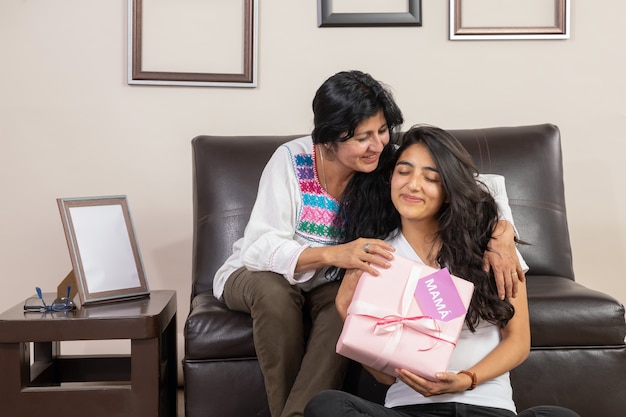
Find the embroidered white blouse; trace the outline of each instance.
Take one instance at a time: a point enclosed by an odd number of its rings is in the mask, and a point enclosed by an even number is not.
[[[283,144],[277,149],[267,164],[260,179],[256,201],[244,233],[244,237],[235,242],[232,254],[216,273],[213,284],[214,295],[221,299],[225,282],[234,271],[243,266],[252,271],[270,271],[282,274],[289,283],[298,286],[305,291],[327,282],[325,275],[326,268],[295,273],[296,262],[305,248],[335,245],[340,234],[332,225],[339,207],[338,201],[324,191],[315,168],[314,147],[310,135]],[[479,175],[478,179],[484,183],[494,197],[498,206],[500,218],[513,224],[512,214],[509,206],[503,177],[498,175]]]

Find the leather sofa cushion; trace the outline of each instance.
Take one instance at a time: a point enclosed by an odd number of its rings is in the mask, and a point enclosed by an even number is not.
[[[250,315],[230,310],[212,295],[212,290],[198,295],[192,300],[191,312],[186,321],[184,330],[185,336],[185,354],[186,360],[205,360],[209,358],[213,360],[239,358],[252,358],[256,357],[253,341],[252,330],[252,320]]]

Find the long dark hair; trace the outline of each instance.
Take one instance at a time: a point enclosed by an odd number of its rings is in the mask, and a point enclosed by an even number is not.
[[[467,327],[473,332],[481,319],[504,326],[514,314],[514,308],[509,302],[498,297],[493,274],[483,271],[483,256],[498,220],[497,204],[485,187],[476,181],[477,171],[468,152],[456,138],[444,130],[435,127],[422,125],[413,127],[403,135],[400,146],[396,151],[392,145],[385,151],[375,175],[366,176],[360,190],[342,201],[341,211],[344,222],[343,243],[360,237],[385,238],[401,227],[400,218],[391,201],[389,182],[397,160],[404,150],[415,144],[422,144],[428,149],[438,169],[446,199],[438,214],[438,236],[443,243],[436,259],[439,265],[448,267],[451,273],[472,282],[476,288],[466,318]]]

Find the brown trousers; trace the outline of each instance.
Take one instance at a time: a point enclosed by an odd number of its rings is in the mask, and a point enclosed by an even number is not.
[[[341,388],[348,363],[347,359],[335,353],[336,343],[343,325],[334,303],[340,282],[330,282],[307,292],[289,284],[283,276],[272,272],[253,272],[241,267],[231,275],[226,283],[223,296],[226,304],[230,309],[247,313],[252,316],[254,343],[260,367],[264,378],[271,417],[302,417],[307,402],[321,390]],[[310,317],[310,330],[307,322],[306,317]]]

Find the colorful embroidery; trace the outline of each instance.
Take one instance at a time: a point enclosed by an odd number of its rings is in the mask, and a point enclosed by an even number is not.
[[[338,211],[339,206],[337,201],[326,193],[322,187],[315,174],[315,168],[313,155],[309,154],[299,154],[294,156],[294,164],[302,196],[303,206],[297,226],[297,233],[309,240],[325,244],[335,243],[340,235],[340,230],[334,227],[333,223]]]

